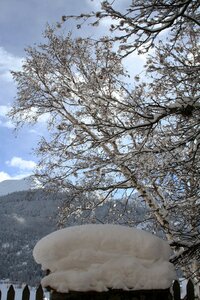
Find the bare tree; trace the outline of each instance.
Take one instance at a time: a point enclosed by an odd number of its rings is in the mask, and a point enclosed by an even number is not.
[[[175,250],[173,261],[191,269],[191,262],[199,259],[199,148],[200,124],[199,113],[200,107],[198,91],[200,66],[199,61],[198,36],[191,28],[187,28],[187,38],[180,39],[172,49],[170,44],[160,42],[153,55],[147,60],[146,69],[148,80],[142,82],[138,76],[132,85],[127,83],[126,76],[121,57],[115,52],[110,40],[100,44],[88,39],[73,39],[71,35],[60,36],[51,28],[47,28],[46,33],[47,43],[34,48],[27,49],[27,58],[21,72],[12,72],[18,86],[18,95],[12,110],[11,115],[19,127],[27,122],[35,123],[42,114],[49,114],[48,126],[51,137],[41,140],[37,151],[41,158],[37,175],[44,186],[51,186],[64,189],[73,189],[77,194],[92,193],[95,200],[95,206],[120,195],[125,204],[136,190],[150,210],[153,218]],[[194,277],[200,276],[195,269]]]
[[[171,44],[175,45],[177,40],[179,39],[192,24],[194,30],[198,30],[200,24],[199,19],[200,19],[199,10],[199,0],[188,0],[182,1],[172,0],[168,1],[164,0],[154,0],[156,1],[148,0],[145,1],[141,0],[132,0],[130,5],[127,7],[118,7],[120,2],[114,1],[101,1],[101,10],[77,16],[62,16],[62,22],[72,18],[77,20],[77,28],[81,28],[84,24],[89,22],[93,26],[98,26],[101,21],[105,19],[110,19],[110,32],[114,35],[100,39],[101,41],[108,40],[116,42],[120,42],[120,51],[124,57],[136,50],[143,52],[147,51],[157,43],[161,37],[161,33],[167,32],[170,39]]]

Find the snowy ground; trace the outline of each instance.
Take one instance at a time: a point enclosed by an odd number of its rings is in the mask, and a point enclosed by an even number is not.
[[[1,300],[6,300],[7,294],[7,292],[10,286],[10,284],[6,283],[0,283],[0,289],[2,293],[2,295]],[[18,286],[14,285],[13,284],[15,291],[15,300],[21,300],[22,298],[22,294],[23,288],[19,288]],[[35,298],[36,288],[30,288],[29,286],[30,292],[30,300],[35,300]],[[45,299],[47,300],[49,299],[49,295],[46,291],[45,293]]]

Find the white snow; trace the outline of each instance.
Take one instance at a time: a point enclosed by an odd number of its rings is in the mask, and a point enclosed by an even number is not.
[[[142,230],[137,229],[124,226],[107,224],[105,225],[90,224],[88,225],[74,226],[53,232],[40,240],[36,245],[33,251],[33,255],[37,263],[41,264],[43,270],[50,270],[50,274],[42,279],[42,283],[43,287],[49,286],[59,292],[96,290],[94,291],[106,291],[110,288],[115,289],[122,289],[126,290],[131,289],[135,290],[146,289],[162,289],[169,288],[176,277],[174,267],[169,261],[171,251],[168,243],[153,235]]]
[[[24,178],[19,180],[19,179],[14,180],[16,179],[11,180],[11,179],[0,182],[0,196],[2,196],[6,195],[10,193],[18,192],[19,191],[30,190],[33,186],[33,182],[30,177],[28,177]]]

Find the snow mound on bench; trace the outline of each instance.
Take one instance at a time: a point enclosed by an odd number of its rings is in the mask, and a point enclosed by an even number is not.
[[[78,291],[106,291],[110,288],[115,289],[131,290],[150,289],[162,289],[169,288],[172,282],[176,277],[173,265],[169,261],[171,251],[169,245],[161,239],[145,231],[124,226],[107,224],[104,225],[91,224],[87,225],[75,226],[56,231],[41,239],[36,245],[33,251],[33,255],[37,263],[41,264],[43,270],[50,270],[50,274],[42,279],[43,288],[49,286],[59,292]]]

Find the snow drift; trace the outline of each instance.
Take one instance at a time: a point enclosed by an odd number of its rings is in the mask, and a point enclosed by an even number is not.
[[[169,263],[170,249],[169,245],[161,239],[147,232],[133,228],[117,225],[91,225],[75,226],[56,231],[41,239],[36,245],[33,251],[33,255],[37,263],[41,264],[43,270],[50,270],[50,274],[42,279],[42,283],[43,287],[49,286],[59,292],[78,291],[106,291],[110,288],[115,289],[131,290],[150,289],[162,289],[169,288],[175,276],[175,271],[173,265]]]

